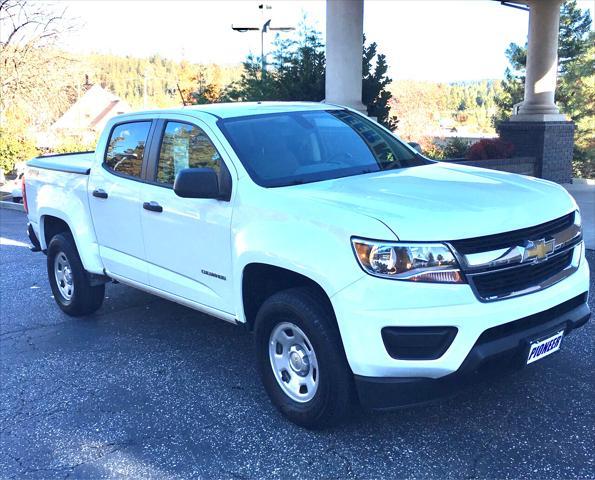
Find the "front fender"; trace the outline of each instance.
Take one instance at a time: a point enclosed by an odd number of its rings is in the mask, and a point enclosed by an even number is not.
[[[283,268],[305,276],[320,285],[329,298],[365,275],[359,266],[352,250],[351,236],[391,239],[395,238],[394,233],[378,220],[361,214],[350,212],[338,207],[305,201],[298,205],[270,192],[262,192],[256,195],[251,195],[249,204],[239,193],[234,214],[232,233],[234,296],[237,305],[243,305],[242,288],[243,271],[248,264],[259,263]],[[238,309],[239,321],[245,322],[244,308]]]

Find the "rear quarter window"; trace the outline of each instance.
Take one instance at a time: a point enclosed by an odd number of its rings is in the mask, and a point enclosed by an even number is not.
[[[152,121],[139,121],[116,125],[112,131],[108,141],[104,163],[106,168],[116,173],[132,177],[140,178],[145,149]]]

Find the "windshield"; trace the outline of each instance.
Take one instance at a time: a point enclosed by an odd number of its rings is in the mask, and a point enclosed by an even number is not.
[[[275,187],[300,184],[386,170],[422,165],[431,163],[370,120],[346,110],[329,110],[325,111],[303,111],[246,116],[219,120],[218,124],[251,177],[258,184],[265,187]]]

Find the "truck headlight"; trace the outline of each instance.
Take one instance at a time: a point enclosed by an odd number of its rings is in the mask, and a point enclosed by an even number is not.
[[[364,271],[374,276],[399,280],[441,283],[465,283],[458,263],[448,246],[438,243],[434,244],[424,243],[394,242],[385,242],[353,238],[352,244],[359,263]]]

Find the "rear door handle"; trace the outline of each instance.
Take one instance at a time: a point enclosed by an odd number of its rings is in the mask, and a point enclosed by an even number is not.
[[[163,211],[163,207],[156,202],[154,201],[150,201],[152,202],[144,202],[143,205],[143,209],[155,212],[159,212],[159,213]]]
[[[95,189],[92,193],[93,196],[97,198],[107,199],[108,198],[108,194],[104,190],[99,188],[100,189]]]

